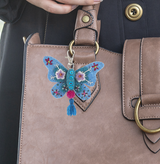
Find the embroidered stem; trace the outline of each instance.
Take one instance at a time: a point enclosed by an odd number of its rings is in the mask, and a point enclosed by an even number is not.
[[[90,72],[92,68],[91,67],[86,71],[83,73]]]
[[[57,70],[61,69],[58,67],[58,64],[54,65],[59,69]]]
[[[85,79],[89,84],[92,84],[94,82],[91,82]]]
[[[52,76],[51,74],[51,78],[50,76],[51,80],[53,79],[53,81],[56,76]]]

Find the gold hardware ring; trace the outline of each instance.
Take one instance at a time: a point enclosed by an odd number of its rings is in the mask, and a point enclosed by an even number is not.
[[[72,56],[73,56],[73,48],[72,50],[73,45],[75,42],[76,41],[72,40],[69,45],[69,51]],[[99,51],[99,44],[96,42],[98,41],[95,42],[96,48],[95,55],[97,55]]]
[[[152,134],[160,132],[160,128],[158,129],[151,130],[144,127],[141,123],[139,119],[139,114],[138,116],[139,111],[139,107],[141,102],[141,99],[139,98],[136,104],[134,113],[135,117],[135,121],[139,128],[143,131],[147,133],[151,133]]]

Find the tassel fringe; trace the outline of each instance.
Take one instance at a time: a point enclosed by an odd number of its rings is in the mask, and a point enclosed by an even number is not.
[[[70,104],[67,109],[67,115],[69,116],[73,116],[71,115],[76,116],[76,109],[74,105],[74,101],[75,100],[71,99],[69,100]]]

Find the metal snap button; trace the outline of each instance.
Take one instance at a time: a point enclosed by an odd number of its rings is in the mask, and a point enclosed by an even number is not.
[[[85,15],[85,17],[84,15],[82,19],[83,23],[88,23],[90,21],[90,17],[87,15]]]
[[[138,4],[131,4],[127,6],[125,10],[125,14],[128,19],[132,21],[136,21],[140,19],[141,18],[143,14],[143,10],[141,6]]]

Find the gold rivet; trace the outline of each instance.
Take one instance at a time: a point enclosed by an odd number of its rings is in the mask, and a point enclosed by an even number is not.
[[[131,4],[127,6],[125,10],[125,14],[128,19],[132,21],[136,21],[140,19],[141,18],[143,14],[143,10],[141,6],[137,4]]]
[[[90,21],[90,17],[86,15],[85,16],[84,15],[82,19],[83,23],[88,23]]]

